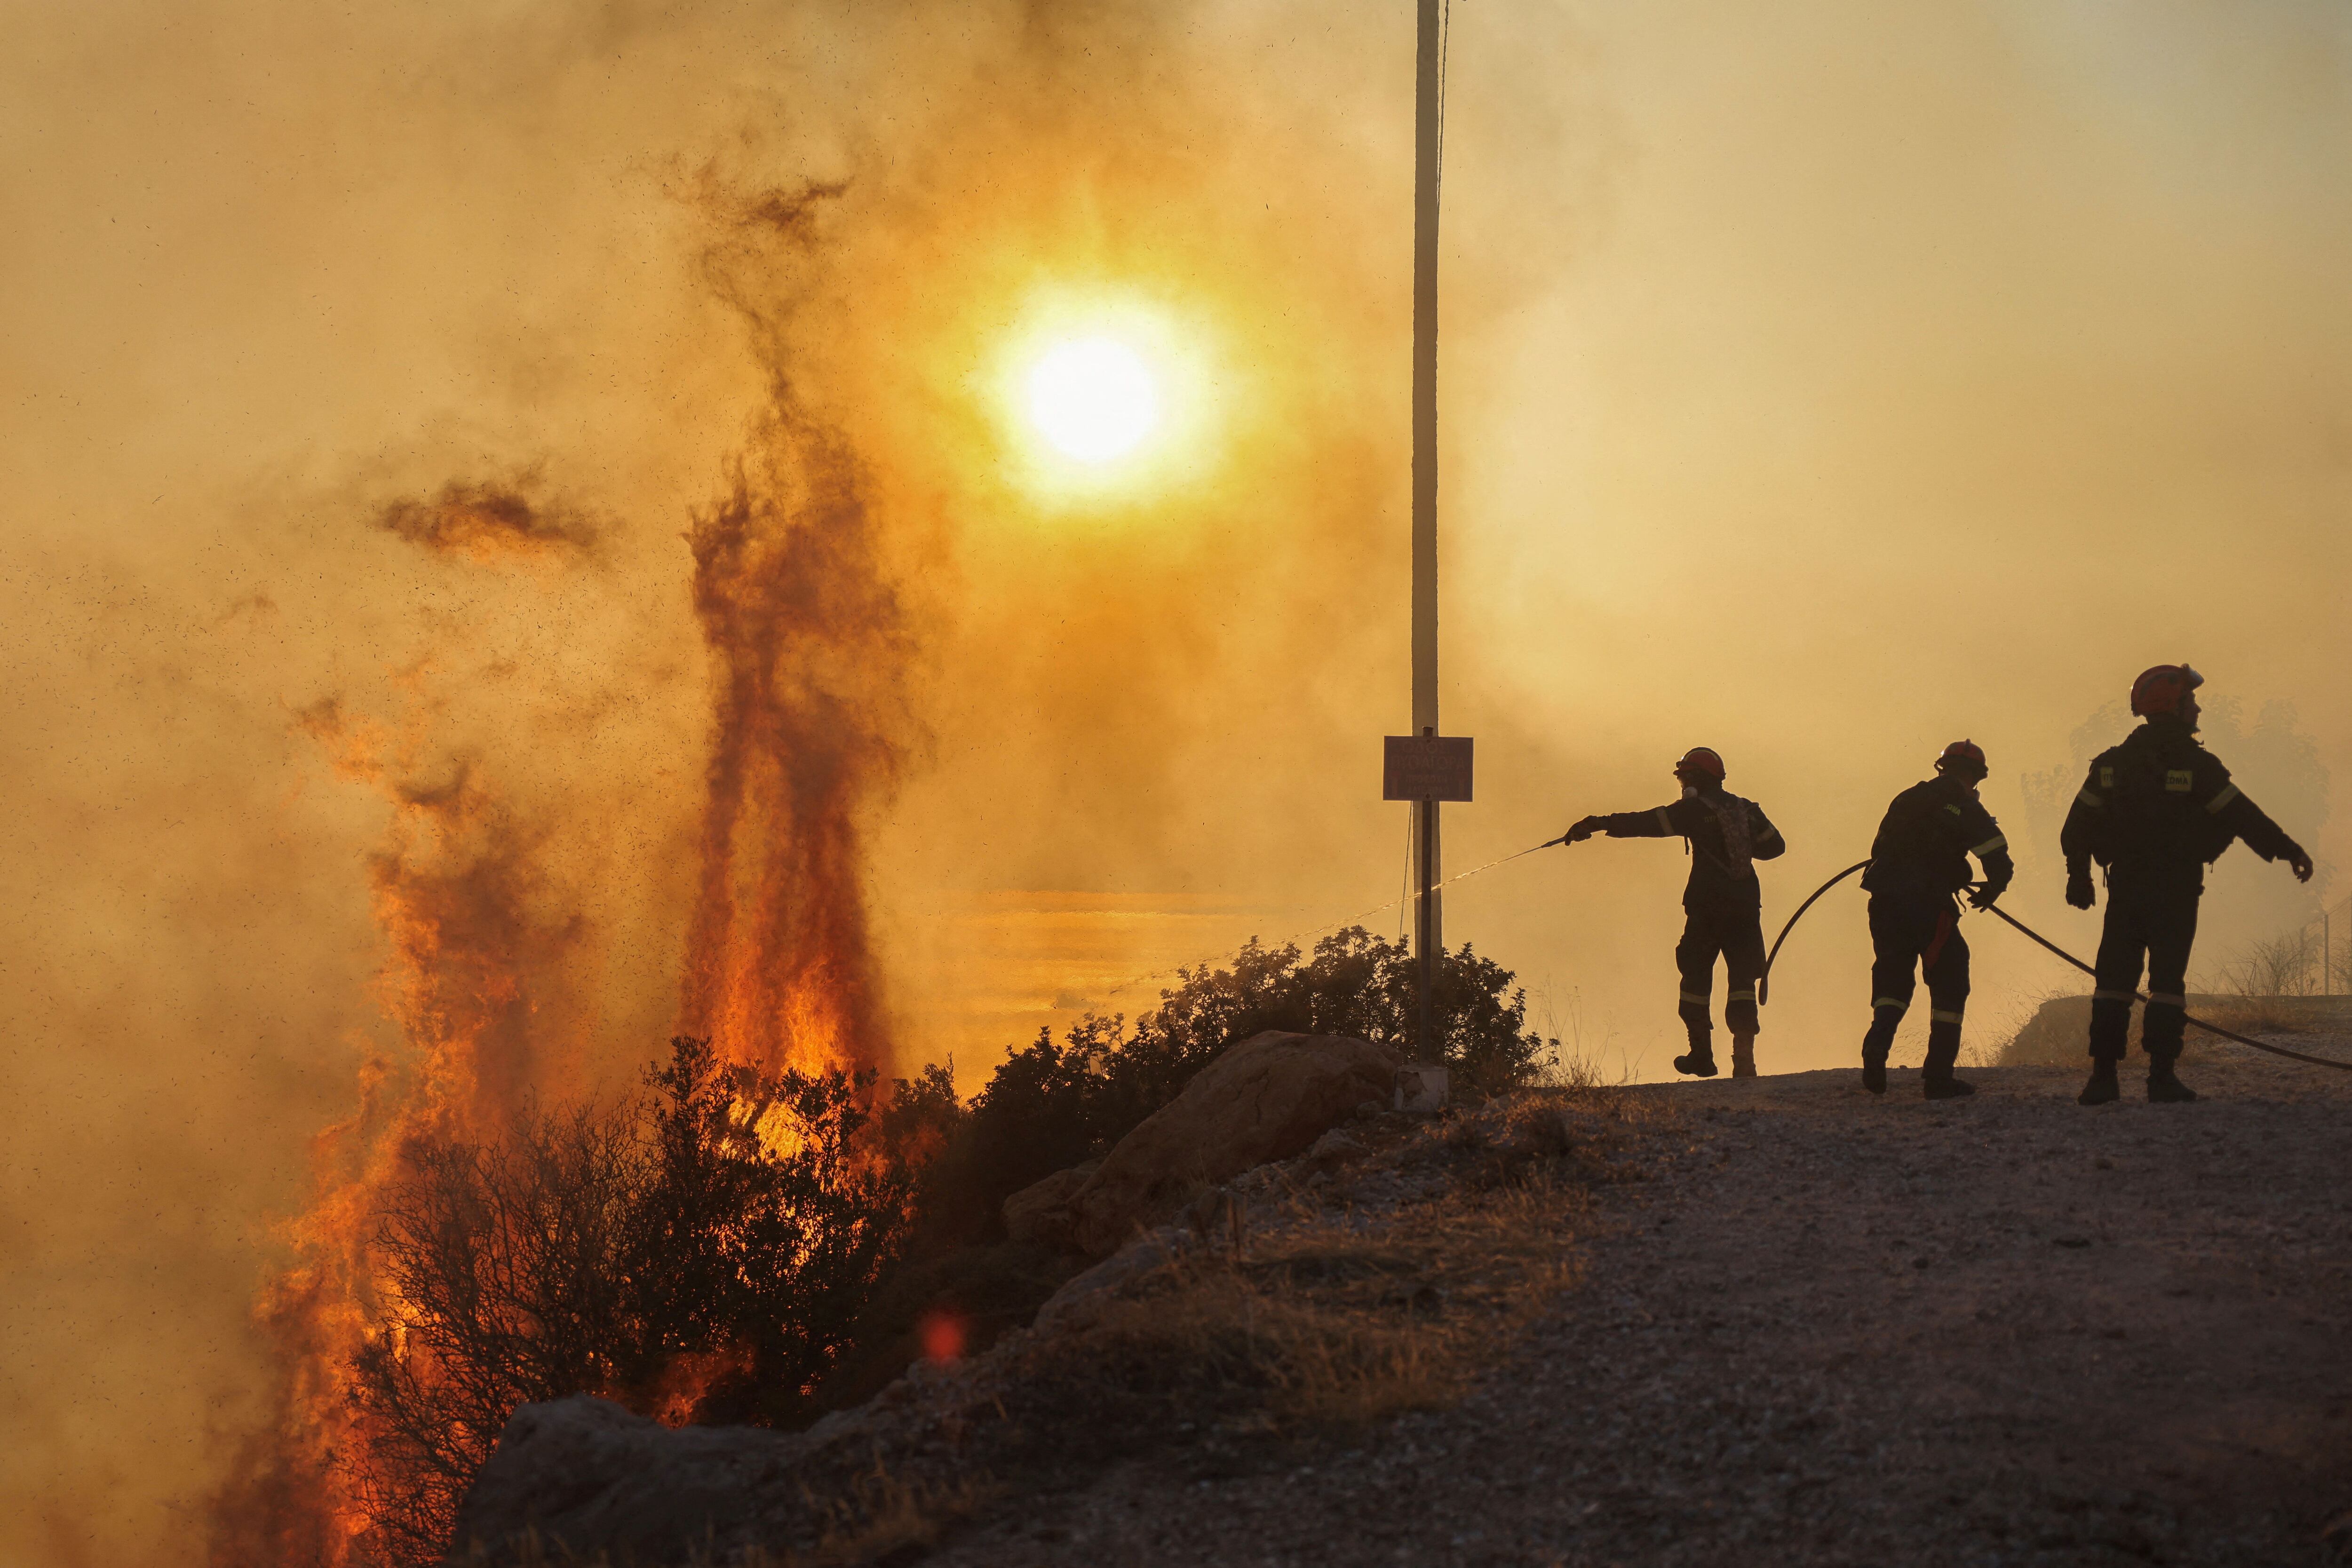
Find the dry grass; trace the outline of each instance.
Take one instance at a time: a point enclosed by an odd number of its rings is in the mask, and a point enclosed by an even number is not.
[[[2220,1028],[2250,1036],[2303,1033],[2315,1027],[2315,1012],[2308,998],[2263,995],[2248,995],[2194,999],[2191,1006],[2196,1017]],[[2220,1038],[2191,1024],[2185,1045],[2216,1044]]]
[[[1124,1411],[1165,1431],[1351,1441],[1390,1417],[1453,1404],[1516,1343],[1518,1330],[1577,1281],[1573,1243],[1592,1205],[1586,1183],[1629,1176],[1622,1151],[1635,1123],[1657,1119],[1656,1098],[1601,1089],[1539,1089],[1402,1132],[1328,1186],[1258,1210],[1244,1244],[1185,1249],[1127,1286],[1082,1334],[1042,1348],[1040,1375],[1079,1409]],[[1382,1172],[1431,1173],[1447,1177],[1437,1195],[1367,1213],[1344,1194],[1380,1194]]]
[[[1178,1382],[1243,1429],[1351,1438],[1394,1415],[1452,1404],[1524,1321],[1573,1280],[1554,1223],[1567,1207],[1548,1185],[1528,1184],[1498,1192],[1486,1204],[1434,1204],[1374,1230],[1352,1225],[1346,1215],[1321,1217],[1285,1228],[1236,1255],[1201,1249],[1183,1255],[1103,1315],[1079,1353],[1108,1351],[1107,1364],[1132,1368],[1140,1361],[1188,1369]]]
[[[1578,1146],[1561,1110],[1564,1094],[1528,1095],[1411,1135],[1416,1146],[1388,1151],[1390,1166],[1441,1160],[1458,1175],[1442,1197],[1377,1216],[1299,1197],[1258,1215],[1241,1247],[1193,1246],[1125,1285],[1083,1331],[1040,1343],[1024,1370],[1024,1426],[1076,1448],[1134,1448],[1137,1433],[1181,1442],[1354,1440],[1395,1415],[1451,1405],[1516,1342],[1517,1331],[1575,1281],[1570,1242],[1590,1199],[1567,1162]]]
[[[1617,1048],[1614,1031],[1598,1029],[1587,1019],[1580,993],[1571,992],[1565,1001],[1565,1022],[1549,997],[1538,1003],[1542,1024],[1538,1033],[1549,1042],[1552,1051],[1538,1070],[1536,1082],[1539,1087],[1578,1093],[1604,1087],[1622,1087],[1634,1081],[1639,1064]],[[1613,1074],[1602,1066],[1603,1059],[1613,1051],[1619,1063]]]
[[[891,1476],[878,1467],[831,1500],[820,1505],[811,1499],[822,1522],[817,1544],[804,1552],[772,1553],[755,1548],[727,1568],[853,1568],[929,1548],[949,1529],[977,1514],[997,1496],[999,1488],[973,1478],[938,1485]]]

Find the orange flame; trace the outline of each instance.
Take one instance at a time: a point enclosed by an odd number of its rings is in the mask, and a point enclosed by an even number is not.
[[[396,809],[389,843],[370,862],[374,907],[390,949],[379,979],[379,1000],[409,1047],[403,1063],[371,1060],[362,1071],[361,1109],[312,1141],[313,1198],[310,1209],[280,1230],[295,1261],[262,1289],[256,1319],[278,1353],[278,1383],[270,1421],[242,1450],[214,1508],[213,1563],[348,1563],[366,1525],[343,1461],[371,1442],[349,1402],[349,1367],[380,1314],[367,1259],[378,1198],[400,1170],[404,1152],[420,1136],[481,1135],[505,1124],[532,1084],[537,1046],[530,1032],[527,977],[559,970],[574,930],[535,924],[526,913],[530,877],[521,839],[501,811],[462,775],[437,789],[394,789]],[[331,711],[312,711],[303,724],[334,750],[340,767],[382,782],[379,734],[350,731]]]
[[[700,895],[689,937],[682,1029],[712,1040],[724,1059],[766,1067],[882,1066],[889,1062],[864,906],[861,813],[900,765],[889,674],[905,664],[899,606],[872,566],[871,523],[844,458],[799,431],[795,449],[814,453],[805,500],[792,508],[753,489],[740,469],[728,497],[698,521],[693,535],[695,605],[717,665],[713,743],[701,841]]]
[[[694,604],[713,662],[713,719],[700,831],[700,877],[686,937],[680,1030],[711,1040],[722,1060],[765,1068],[887,1067],[891,1058],[864,904],[864,816],[897,779],[906,724],[901,683],[910,642],[853,464],[834,439],[800,414],[779,371],[775,404],[719,501],[692,529]],[[394,727],[351,715],[331,699],[295,716],[342,778],[384,789],[395,808],[387,844],[370,862],[375,916],[388,946],[376,998],[404,1041],[394,1060],[367,1067],[359,1113],[316,1140],[313,1201],[282,1233],[293,1261],[261,1291],[256,1318],[279,1356],[269,1420],[241,1450],[212,1511],[215,1564],[353,1564],[377,1557],[362,1497],[373,1434],[352,1400],[353,1360],[400,1315],[370,1262],[381,1202],[426,1140],[496,1141],[538,1087],[560,1096],[569,1078],[551,1053],[582,1049],[534,1022],[534,1002],[564,997],[579,924],[540,920],[534,868],[541,840],[461,768],[432,787],[415,784],[429,737],[423,718]],[[592,555],[597,531],[578,510],[536,499],[537,473],[507,486],[451,483],[429,498],[383,507],[378,525],[463,569]],[[724,1354],[685,1358],[632,1400],[665,1420],[689,1420],[707,1389],[742,1369]],[[730,220],[761,244],[803,247],[820,190],[744,208]],[[762,352],[781,357],[776,322],[752,321]],[[728,294],[750,316],[760,289]]]

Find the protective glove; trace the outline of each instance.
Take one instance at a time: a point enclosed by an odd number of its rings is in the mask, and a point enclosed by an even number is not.
[[[1970,890],[1969,901],[1972,907],[1979,910],[1987,910],[1992,907],[2003,890],[1986,882],[1977,884]]]
[[[1591,838],[1600,831],[1601,819],[1596,815],[1588,815],[1572,825],[1566,834],[1567,841],[1571,843],[1580,842]]]
[[[2309,883],[2314,873],[2315,868],[2311,856],[2298,845],[2290,843],[2285,858],[2298,882]]]
[[[2094,906],[2095,896],[2093,882],[2087,867],[2070,868],[2065,894],[2066,902],[2074,908],[2087,910]]]

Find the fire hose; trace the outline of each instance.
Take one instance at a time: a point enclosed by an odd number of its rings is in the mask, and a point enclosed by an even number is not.
[[[2352,1062],[2306,1054],[2260,1041],[2191,1015],[2185,1015],[2187,1021],[2208,1032],[2267,1053],[2311,1064],[2352,1071]],[[1835,874],[1812,893],[1790,917],[1768,954],[1764,975],[1759,978],[1759,1005],[1768,998],[1769,973],[1781,946],[1800,918],[1832,887],[1872,863],[1867,859]],[[1995,904],[1979,905],[2041,946],[2086,975],[2096,977],[2095,967],[2069,953]],[[2146,992],[2134,991],[2134,998],[2145,1004],[2148,1000]]]
[[[1869,866],[1871,861],[1866,859],[1835,874],[1818,888],[1801,904],[1786,923],[1769,953],[1763,973],[1759,979],[1758,1001],[1760,1007],[1769,1001],[1769,976],[1779,951],[1796,924],[1816,901],[1840,882]]]

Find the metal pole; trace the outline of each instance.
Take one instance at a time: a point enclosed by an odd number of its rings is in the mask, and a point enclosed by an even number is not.
[[[1436,359],[1441,61],[1443,46],[1441,0],[1418,0],[1413,298],[1412,512],[1412,730],[1419,736],[1438,733],[1437,656],[1436,440]],[[1434,948],[1443,941],[1441,919],[1433,893],[1440,846],[1436,801],[1416,802],[1421,987],[1421,1060],[1435,1061],[1430,1019]]]
[[[1434,945],[1433,939],[1435,915],[1432,882],[1437,802],[1424,800],[1419,803],[1421,816],[1418,859],[1420,870],[1418,899],[1419,1016],[1415,1060],[1433,1063],[1441,1057],[1433,1033]]]

